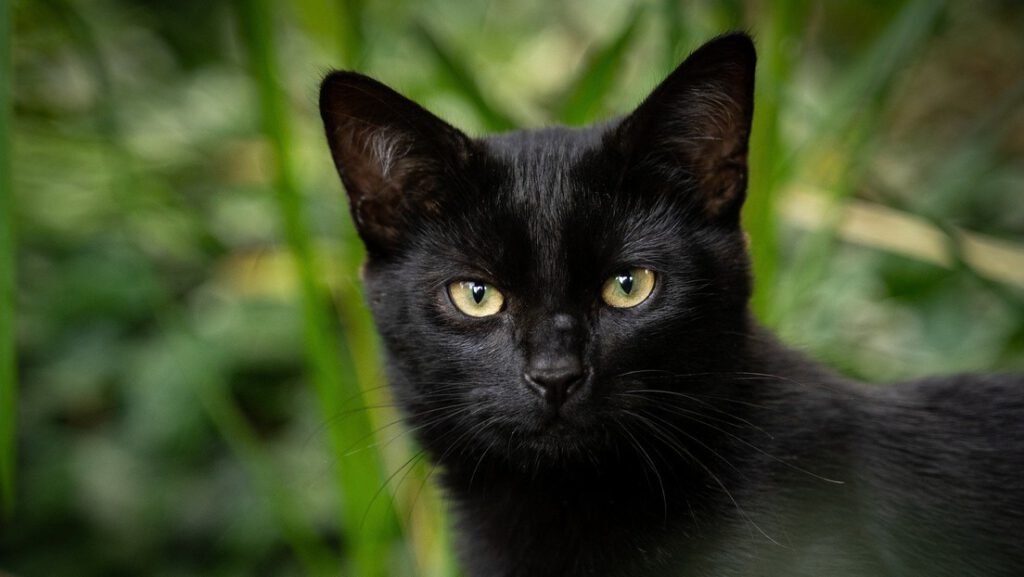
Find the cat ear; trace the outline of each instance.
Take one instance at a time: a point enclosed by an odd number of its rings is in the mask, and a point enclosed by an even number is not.
[[[743,33],[734,33],[711,40],[693,53],[653,91],[637,110],[622,122],[616,135],[632,167],[675,189],[696,190],[693,200],[708,218],[731,224],[738,224],[740,208],[745,197],[747,174],[747,148],[752,118],[756,53],[751,39]]]
[[[441,209],[436,196],[445,178],[457,175],[468,159],[471,143],[468,137],[413,102],[378,81],[354,72],[334,71],[325,78],[320,89],[320,110],[334,162],[349,197],[350,209],[358,231],[371,254],[387,253],[400,247],[406,233],[415,227],[418,220],[438,215]]]

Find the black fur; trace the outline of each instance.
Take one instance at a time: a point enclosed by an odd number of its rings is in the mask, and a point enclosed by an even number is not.
[[[755,323],[748,310],[752,279],[738,216],[746,187],[746,148],[753,106],[754,46],[745,35],[728,35],[708,43],[688,59],[630,116],[586,129],[553,128],[471,139],[383,85],[352,72],[335,72],[323,81],[321,107],[329,142],[369,256],[365,271],[366,291],[385,346],[391,385],[419,439],[443,471],[442,483],[457,513],[461,557],[468,575],[490,577],[702,575],[913,576],[1024,576],[1024,384],[1021,377],[956,377],[877,387],[850,382],[786,349]],[[599,298],[604,279],[634,265],[657,273],[653,295],[634,309],[612,309]],[[547,402],[530,389],[524,376],[539,361],[577,363],[585,372],[563,404]],[[503,312],[474,319],[454,309],[445,285],[466,278],[487,281],[507,295]]]

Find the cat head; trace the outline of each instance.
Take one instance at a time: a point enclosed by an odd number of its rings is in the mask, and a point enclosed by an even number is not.
[[[585,456],[625,442],[621,424],[650,405],[675,402],[670,393],[693,393],[740,351],[747,328],[751,280],[739,213],[746,190],[748,137],[752,118],[755,53],[749,37],[737,33],[715,39],[692,54],[630,114],[618,120],[581,129],[551,128],[472,139],[378,81],[352,72],[333,72],[322,83],[320,105],[329,145],[349,199],[352,216],[369,255],[364,271],[366,293],[385,347],[392,385],[424,444],[443,462],[452,454],[483,453],[497,445],[509,459]],[[694,377],[692,391],[679,391],[687,376]]]

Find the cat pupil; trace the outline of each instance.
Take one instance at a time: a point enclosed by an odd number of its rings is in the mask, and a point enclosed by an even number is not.
[[[479,305],[483,301],[486,291],[486,286],[481,283],[472,283],[470,288],[474,302]]]
[[[633,286],[634,280],[632,274],[627,273],[617,276],[617,281],[624,293],[629,294],[631,293]]]

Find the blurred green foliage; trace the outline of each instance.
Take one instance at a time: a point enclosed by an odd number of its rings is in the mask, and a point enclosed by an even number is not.
[[[402,428],[383,383],[373,329],[360,294],[357,271],[362,254],[314,110],[318,80],[332,67],[353,67],[376,76],[471,133],[556,123],[582,124],[626,112],[693,47],[726,29],[746,29],[756,36],[760,57],[747,224],[755,257],[758,314],[790,341],[857,378],[888,380],[939,372],[1024,368],[1024,288],[982,271],[962,241],[964,229],[1006,242],[1012,255],[1024,252],[1024,36],[1024,5],[993,0],[946,4],[928,1],[808,3],[637,1],[497,2],[211,1],[19,0],[10,7],[13,23],[12,75],[0,66],[0,93],[13,95],[13,124],[4,124],[0,97],[0,143],[13,139],[13,152],[0,152],[0,329],[0,483],[16,489],[11,516],[0,523],[0,570],[19,575],[455,575],[443,504],[429,480],[433,470]],[[843,215],[866,202],[930,224],[955,256],[950,267],[923,262],[907,251],[883,252],[843,232]],[[14,418],[13,380],[3,356],[4,338],[17,338],[17,452],[3,434]],[[791,216],[794,189],[815,196],[825,208],[812,226]],[[908,228],[882,231],[906,245],[924,242]],[[16,308],[3,301],[3,287],[17,279]],[[17,252],[8,245],[17,224]]]

